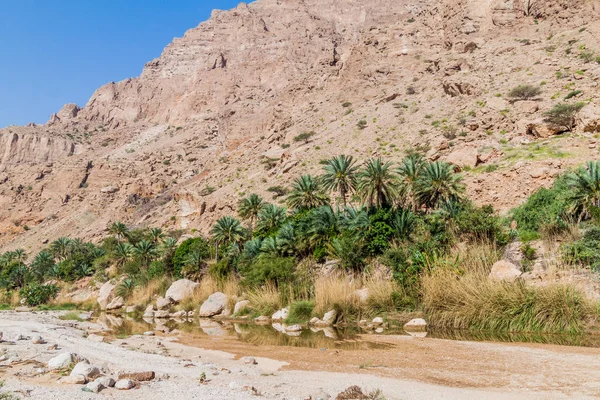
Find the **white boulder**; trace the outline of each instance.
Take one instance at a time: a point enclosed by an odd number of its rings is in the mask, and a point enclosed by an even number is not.
[[[193,295],[195,290],[200,284],[196,282],[186,279],[181,279],[172,283],[165,295],[166,298],[171,300],[177,303]]]
[[[225,308],[228,302],[228,296],[221,292],[216,292],[209,296],[209,298],[201,305],[199,313],[199,317],[211,317],[221,313]]]

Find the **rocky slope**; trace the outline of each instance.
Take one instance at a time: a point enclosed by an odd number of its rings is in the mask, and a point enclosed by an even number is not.
[[[491,203],[502,212],[516,205],[535,189],[551,182],[553,175],[598,155],[596,136],[600,133],[600,66],[595,58],[600,54],[600,3],[596,0],[375,0],[367,2],[355,0],[259,0],[228,11],[215,11],[210,19],[169,44],[160,57],[146,64],[141,76],[100,87],[83,108],[69,103],[42,126],[8,127],[0,130],[0,247],[37,249],[41,243],[66,235],[91,239],[100,235],[110,221],[121,220],[132,225],[158,224],[173,229],[206,231],[219,216],[233,212],[240,195],[256,192],[272,198],[269,187],[284,186],[301,173],[319,173],[321,160],[344,152],[361,159],[378,155],[395,162],[410,149],[422,150],[430,159],[448,160],[464,171],[469,193],[478,203]],[[586,101],[573,134],[557,135],[542,121],[544,112],[561,102]],[[506,94],[520,84],[540,85],[543,90],[538,99],[513,102]],[[293,141],[301,132],[315,132],[307,143]]]

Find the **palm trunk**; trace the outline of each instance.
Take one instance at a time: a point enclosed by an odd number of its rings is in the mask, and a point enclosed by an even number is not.
[[[218,262],[218,254],[219,244],[220,243],[216,242],[215,258],[215,262]]]

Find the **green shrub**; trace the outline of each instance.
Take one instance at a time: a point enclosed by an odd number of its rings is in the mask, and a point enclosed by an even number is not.
[[[461,238],[473,242],[479,242],[484,241],[505,243],[507,239],[502,232],[502,226],[500,217],[495,212],[492,205],[486,205],[478,208],[470,203],[461,209],[455,218],[459,234]]]
[[[244,279],[244,284],[253,287],[257,287],[265,284],[271,282],[277,285],[286,282],[291,281],[293,278],[295,263],[295,258],[290,258],[274,256],[263,254],[253,263],[248,267],[240,271]]]
[[[313,131],[309,132],[304,132],[298,135],[293,138],[294,142],[301,142],[308,143],[308,142],[316,133]]]
[[[538,86],[526,84],[527,85],[519,85],[513,89],[508,93],[509,97],[520,100],[525,100],[535,98],[540,95],[542,91],[540,87]]]
[[[181,243],[175,251],[173,258],[173,273],[176,278],[182,277],[182,269],[188,259],[189,255],[194,252],[198,252],[204,259],[208,259],[210,256],[210,244],[203,238],[193,238],[187,239]]]
[[[28,306],[36,306],[47,303],[51,300],[55,298],[57,294],[59,289],[56,285],[41,285],[36,283],[32,283],[20,290],[20,295],[21,299],[25,301]]]
[[[290,304],[288,317],[286,318],[285,323],[290,324],[305,323],[309,321],[312,315],[314,308],[314,301],[298,301]]]
[[[588,266],[596,271],[600,271],[600,228],[594,227],[585,232],[582,239],[573,243],[564,245],[562,249],[562,255],[565,262],[572,265]]]
[[[565,98],[563,99],[567,100],[572,98],[584,92],[581,90],[575,90],[570,92],[565,96]]]
[[[557,104],[550,110],[545,113],[545,121],[554,125],[567,131],[572,131],[575,124],[575,117],[578,112],[585,106],[585,103],[581,103],[569,104]]]

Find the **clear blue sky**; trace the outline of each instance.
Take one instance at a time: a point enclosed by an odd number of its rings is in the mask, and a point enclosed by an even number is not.
[[[209,18],[212,9],[230,9],[239,4],[240,0],[0,0],[0,127],[11,125],[23,125],[29,122],[45,123],[53,112],[57,111],[66,103],[74,102],[81,106],[86,104],[94,90],[106,83],[139,75],[145,63],[159,56],[163,48],[175,37],[182,37],[184,32]]]

